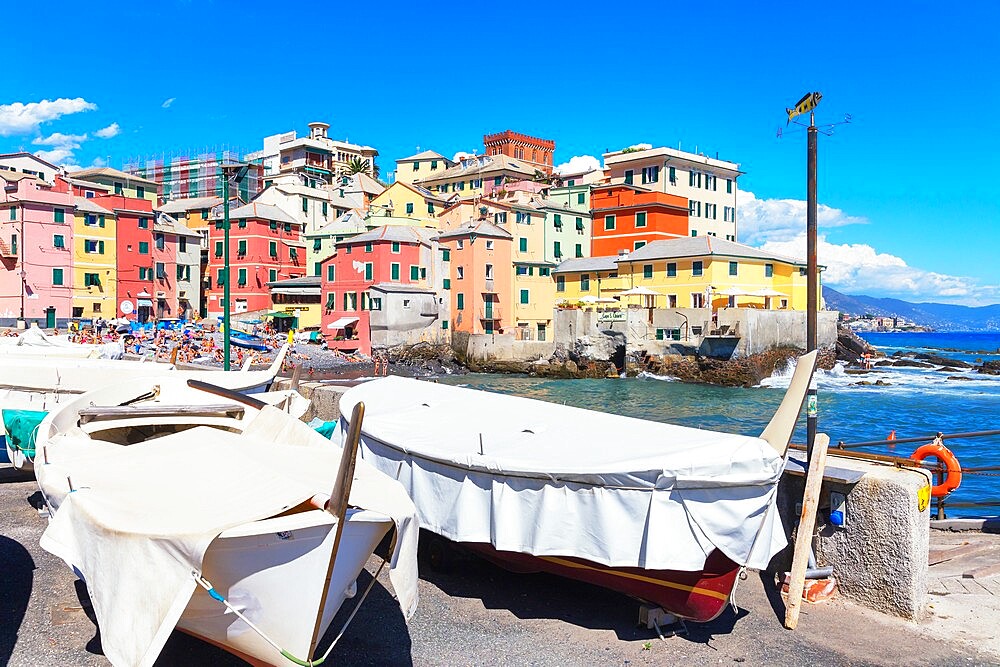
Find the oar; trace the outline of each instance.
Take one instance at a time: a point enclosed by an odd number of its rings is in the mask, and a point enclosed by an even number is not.
[[[267,406],[268,404],[260,400],[229,389],[206,382],[194,379],[188,379],[187,384],[189,387],[229,399],[256,409],[261,409]]]
[[[815,439],[804,491],[802,511],[796,535],[786,603],[785,627],[790,630],[794,630],[798,622],[806,572],[811,546],[820,492],[824,476],[825,462],[830,437],[823,433],[817,433]]]
[[[344,442],[338,473],[331,496],[326,509],[337,518],[335,537],[320,600],[320,606],[317,613],[309,654],[311,656],[320,638],[321,624],[337,555],[346,519],[349,498],[355,470],[357,452],[361,434],[361,426],[365,411],[364,402],[358,402],[353,409],[347,436]]]

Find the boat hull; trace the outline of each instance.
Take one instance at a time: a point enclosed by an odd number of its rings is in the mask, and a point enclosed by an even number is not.
[[[333,546],[336,522],[328,512],[313,511],[259,521],[224,532],[208,547],[203,564],[203,575],[216,590],[280,646],[300,659],[309,659],[312,635],[321,601],[323,579]],[[289,664],[287,660],[243,621],[199,586],[178,622],[178,629],[209,642],[248,661],[260,664]],[[356,592],[355,582],[375,548],[393,525],[389,518],[372,511],[350,510],[341,540],[321,620],[321,634],[326,631],[343,602]]]
[[[520,573],[544,572],[607,588],[658,606],[677,617],[696,622],[707,622],[716,618],[727,606],[741,567],[717,550],[710,554],[703,569],[699,571],[649,570],[632,567],[615,568],[578,558],[558,556],[536,556],[529,554],[497,550],[488,544],[463,542],[461,546],[505,569]]]

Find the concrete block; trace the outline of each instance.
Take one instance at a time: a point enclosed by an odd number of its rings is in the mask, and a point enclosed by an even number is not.
[[[930,483],[930,475],[926,471],[840,457],[831,451],[830,465],[864,472],[864,476],[854,485],[825,480],[822,489],[814,549],[818,565],[833,565],[840,592],[847,598],[881,612],[918,620],[924,612],[927,587],[929,532],[929,507],[921,511],[918,507],[918,491]],[[779,487],[779,510],[787,530],[793,532],[797,521],[796,506],[802,499],[803,478],[786,474]],[[846,520],[843,526],[834,526],[829,520],[831,491],[846,495]]]

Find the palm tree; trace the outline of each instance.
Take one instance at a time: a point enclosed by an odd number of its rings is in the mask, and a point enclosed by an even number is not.
[[[348,161],[347,170],[349,174],[365,173],[378,180],[380,173],[380,167],[376,164],[372,163],[369,159],[363,159],[357,156]]]

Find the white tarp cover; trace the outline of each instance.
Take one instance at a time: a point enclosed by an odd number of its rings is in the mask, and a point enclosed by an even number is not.
[[[229,528],[275,515],[319,493],[331,493],[342,450],[317,434],[307,439],[308,447],[282,444],[290,430],[309,429],[272,408],[264,408],[242,436],[205,426],[128,447],[95,442],[89,445],[70,432],[61,455],[58,440],[48,447],[49,463],[36,468],[42,490],[58,494],[70,475],[75,491],[66,495],[41,540],[41,546],[84,574],[101,631],[103,650],[115,665],[152,665],[196,588],[191,572],[201,570],[204,554],[214,538]],[[396,549],[389,566],[393,589],[407,619],[417,606],[416,550],[418,527],[413,506],[401,486],[359,460],[349,504],[391,516],[397,527]],[[321,586],[326,572],[317,572],[317,586]]]
[[[421,526],[456,541],[490,543],[497,549],[546,556],[575,556],[610,566],[698,571],[715,547],[737,563],[761,569],[787,543],[777,511],[772,506],[784,459],[763,439],[641,420],[527,399],[389,376],[347,390],[340,402],[341,414],[348,415],[359,400],[366,404],[362,443],[362,457],[402,483],[417,506]]]

